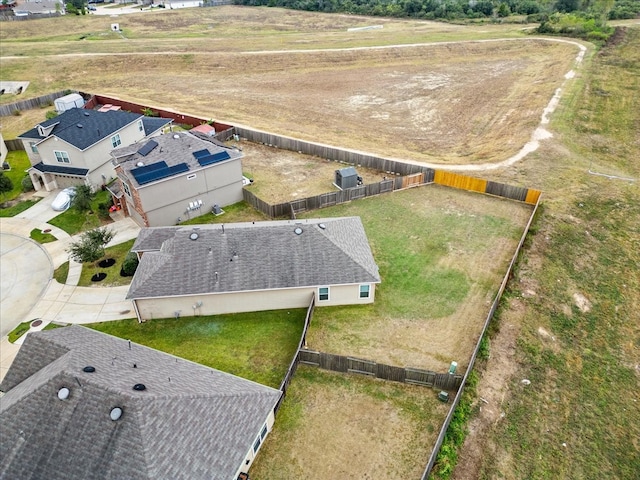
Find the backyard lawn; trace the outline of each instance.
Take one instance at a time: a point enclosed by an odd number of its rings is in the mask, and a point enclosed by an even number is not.
[[[278,389],[296,350],[301,335],[307,309],[296,309],[226,315],[157,319],[141,323],[134,319],[96,323],[87,326],[94,329],[147,346]]]
[[[326,352],[359,357],[393,365],[445,371],[454,359],[461,368],[466,365],[494,297],[531,212],[531,207],[517,202],[432,185],[366,199],[304,214],[309,217],[357,215],[361,217],[383,280],[376,290],[374,305],[317,308],[308,336],[309,348]]]

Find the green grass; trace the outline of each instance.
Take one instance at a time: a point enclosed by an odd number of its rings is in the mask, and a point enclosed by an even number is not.
[[[39,229],[33,229],[30,233],[30,238],[37,242],[41,244],[50,243],[56,241],[57,239],[55,236],[49,233],[45,233]]]
[[[135,319],[92,324],[87,326],[103,332],[123,338],[214,368],[273,387],[278,388],[295,353],[302,331],[306,310],[298,309],[214,316],[184,317],[177,319],[156,319],[140,324]]]
[[[21,213],[28,209],[39,201],[40,200],[27,200],[19,203],[11,207],[5,208],[0,208],[0,217],[12,217]]]
[[[33,320],[29,320],[21,323],[12,330],[8,335],[8,341],[11,343],[15,343],[15,341],[26,333],[30,329],[30,325]]]
[[[0,198],[3,202],[15,199],[22,193],[22,181],[27,175],[26,170],[31,166],[27,155],[25,151],[10,151],[7,155],[6,160],[12,169],[3,171],[4,175],[11,180],[13,187],[11,191],[1,196]]]
[[[131,249],[136,239],[133,239],[128,241],[105,249],[105,255],[100,259],[89,264],[83,264],[78,286],[91,286],[97,284],[91,281],[91,277],[95,274],[101,272],[107,273],[107,278],[98,284],[101,286],[108,286],[129,285],[133,277],[120,276],[121,268],[127,254]],[[101,260],[111,258],[116,260],[115,264],[107,268],[102,268],[98,265]]]
[[[223,208],[224,214],[217,216],[212,213],[208,213],[190,220],[185,221],[180,223],[180,225],[191,225],[217,223],[233,223],[270,220],[270,219],[260,212],[256,210],[247,203],[243,201],[235,204],[226,206]]]
[[[53,278],[59,283],[61,284],[65,284],[68,276],[69,270],[69,261],[67,261],[54,270]]]
[[[48,223],[62,229],[70,235],[74,235],[81,232],[91,230],[100,227],[103,222],[98,213],[98,204],[107,202],[110,197],[109,192],[99,190],[95,196],[91,203],[91,210],[88,212],[81,212],[72,207],[53,218]]]

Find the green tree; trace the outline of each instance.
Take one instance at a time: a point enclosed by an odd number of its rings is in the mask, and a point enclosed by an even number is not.
[[[83,184],[75,187],[75,193],[71,203],[74,208],[80,212],[85,212],[91,210],[91,202],[95,195],[92,190],[90,186]]]
[[[11,192],[13,189],[13,184],[10,178],[5,175],[4,172],[0,172],[0,194],[1,192],[3,198],[5,197],[7,193]]]
[[[97,260],[104,256],[104,247],[113,239],[114,233],[106,228],[100,228],[83,233],[78,241],[71,243],[68,252],[72,259],[80,263],[89,263]]]
[[[497,15],[500,17],[508,17],[511,13],[511,11],[507,3],[501,3],[498,8]]]

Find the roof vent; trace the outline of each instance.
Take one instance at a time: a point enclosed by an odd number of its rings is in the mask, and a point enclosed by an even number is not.
[[[115,407],[111,410],[110,415],[110,417],[112,421],[116,421],[120,419],[123,413],[123,410],[119,407]]]
[[[326,225],[324,223],[320,223],[319,225],[318,223],[318,227],[323,230],[326,229]]]
[[[95,371],[95,367],[91,366],[86,366],[83,368],[83,372],[90,373],[96,372]]]
[[[60,400],[65,400],[69,397],[70,391],[68,388],[64,387],[58,391],[57,395]]]
[[[144,391],[146,388],[147,387],[143,384],[138,383],[133,386],[133,390],[140,391]]]
[[[137,162],[136,166],[139,167],[140,167],[144,166],[144,162],[140,161],[138,162]]]
[[[189,237],[190,239],[195,241],[196,240],[197,240],[199,236],[198,233],[194,232],[192,232]]]
[[[84,113],[83,111],[84,116],[86,117],[90,116],[89,112],[85,111]]]
[[[78,125],[77,123],[77,127],[79,128],[83,128],[83,125],[79,123]]]
[[[177,134],[174,134],[173,137],[174,139],[178,139],[181,137]]]
[[[294,229],[294,233],[297,235],[301,235],[303,233],[303,229],[299,227],[297,227]]]

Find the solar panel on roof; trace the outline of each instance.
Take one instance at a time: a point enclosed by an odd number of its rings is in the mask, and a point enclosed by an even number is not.
[[[182,163],[173,166],[151,171],[137,176],[134,175],[138,183],[142,185],[161,179],[170,177],[174,175],[188,171],[190,169],[186,163]]]
[[[160,161],[144,166],[135,168],[131,170],[131,172],[137,180],[138,175],[149,173],[149,172],[165,168],[169,168],[165,161]]]
[[[195,158],[197,159],[210,155],[210,153],[208,149],[204,149],[202,150],[196,151],[192,153]]]
[[[158,146],[158,144],[155,140],[150,140],[137,151],[140,155],[145,156],[149,154],[154,148]]]
[[[205,166],[225,160],[230,158],[230,154],[226,151],[222,151],[204,157],[198,158],[198,161],[201,166]]]

